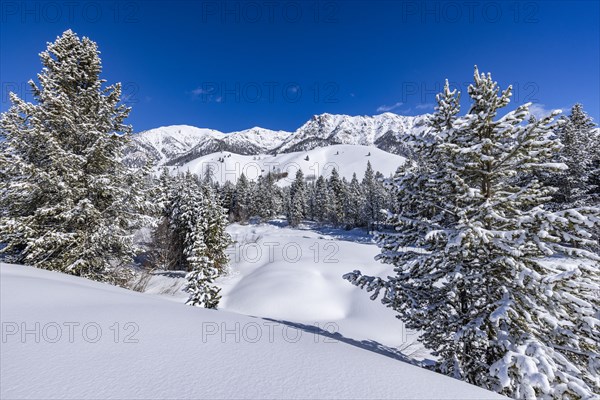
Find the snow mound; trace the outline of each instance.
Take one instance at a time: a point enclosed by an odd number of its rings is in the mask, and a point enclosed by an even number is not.
[[[391,348],[401,348],[407,345],[415,345],[416,333],[405,330],[403,323],[396,318],[393,310],[385,308],[378,302],[371,301],[365,293],[348,284],[341,276],[354,268],[360,268],[378,276],[385,276],[393,273],[393,267],[373,260],[380,251],[364,230],[357,229],[352,231],[314,226],[305,226],[300,229],[286,228],[284,221],[274,221],[270,224],[250,225],[231,224],[227,230],[236,242],[229,250],[231,274],[217,281],[223,296],[221,307],[226,310],[248,315],[312,324],[317,322],[328,326],[345,337],[376,342]]]

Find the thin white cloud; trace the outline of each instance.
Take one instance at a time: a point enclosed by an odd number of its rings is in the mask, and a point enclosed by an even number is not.
[[[432,109],[434,108],[434,104],[432,103],[427,103],[423,104],[417,104],[415,107],[415,108],[420,110],[427,109]]]
[[[205,89],[201,87],[197,87],[199,88],[194,89],[189,92],[192,100],[196,100],[201,99],[205,103],[211,103],[213,102],[220,103],[224,100],[222,97],[215,94],[213,90]]]
[[[389,106],[385,105],[382,105],[377,108],[377,112],[388,112],[398,108],[402,106],[403,104],[402,102],[398,102],[393,105]]]
[[[199,87],[195,89],[190,92],[195,96],[199,96],[199,95],[207,93],[207,91],[200,87]]]
[[[534,116],[538,120],[551,114],[555,109],[547,109],[544,104],[539,104],[535,103],[537,104],[532,104],[529,108],[529,113]]]

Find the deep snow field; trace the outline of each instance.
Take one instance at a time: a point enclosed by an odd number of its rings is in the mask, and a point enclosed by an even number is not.
[[[501,396],[419,367],[403,360],[428,357],[415,343],[416,335],[406,331],[391,311],[341,278],[341,274],[358,268],[371,274],[384,275],[392,272],[391,267],[372,260],[379,251],[363,230],[344,231],[306,225],[298,229],[287,228],[281,220],[267,224],[231,225],[228,230],[236,242],[231,248],[231,273],[217,282],[222,289],[223,298],[218,311],[183,305],[187,295],[180,290],[184,280],[176,274],[157,274],[149,281],[144,294],[63,274],[22,266],[3,264],[0,269],[2,329],[0,387],[0,398],[129,398],[134,399],[183,398],[319,398],[474,399],[495,399]]]

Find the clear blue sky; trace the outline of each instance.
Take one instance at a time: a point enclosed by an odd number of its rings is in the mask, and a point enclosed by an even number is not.
[[[370,116],[388,110],[400,114],[413,115],[431,111],[435,95],[446,77],[463,91],[464,106],[468,106],[466,88],[472,77],[474,65],[494,76],[502,86],[515,85],[514,103],[535,102],[539,110],[569,107],[578,101],[598,123],[600,116],[600,2],[596,1],[374,1],[182,1],[138,1],[31,2],[1,0],[0,5],[0,70],[2,86],[1,110],[8,108],[7,91],[12,90],[31,100],[24,84],[42,69],[37,53],[69,27],[82,36],[88,36],[99,44],[104,67],[104,79],[123,82],[127,99],[133,108],[129,121],[137,131],[170,124],[187,124],[230,131],[257,126],[291,131],[315,114],[323,112]]]

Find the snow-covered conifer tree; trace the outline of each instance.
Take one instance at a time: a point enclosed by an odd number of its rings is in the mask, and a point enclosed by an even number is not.
[[[272,218],[276,215],[281,212],[281,196],[278,192],[278,189],[275,185],[275,180],[272,174],[270,172],[263,176],[259,176],[255,189],[252,194],[252,207],[254,210],[253,214],[259,216],[265,220]]]
[[[220,297],[219,290],[214,284],[214,280],[225,272],[226,266],[229,260],[226,251],[227,246],[231,243],[231,238],[225,230],[227,223],[227,215],[216,195],[212,186],[205,180],[201,183],[198,177],[188,172],[173,180],[169,178],[170,186],[167,190],[167,200],[164,209],[163,219],[166,223],[162,223],[159,227],[165,225],[164,232],[157,230],[154,234],[161,234],[165,236],[166,269],[184,270],[188,272],[187,277],[188,283],[185,290],[190,294],[187,304],[212,308],[216,308]]]
[[[329,190],[327,182],[322,174],[317,179],[315,183],[314,192],[314,206],[315,210],[314,215],[315,220],[320,222],[324,222],[328,220],[331,209],[331,205],[330,201]]]
[[[375,185],[374,172],[372,167],[370,161],[368,161],[364,176],[362,181],[363,191],[365,195],[365,202],[363,212],[363,218],[366,220],[368,228],[372,225],[374,220],[375,220],[377,211],[376,208]]]
[[[130,262],[135,251],[131,233],[140,220],[140,211],[147,204],[140,188],[138,172],[127,169],[121,162],[121,152],[132,128],[124,123],[130,109],[121,104],[121,84],[106,86],[100,76],[102,68],[97,44],[86,37],[82,39],[68,29],[40,54],[43,67],[37,82],[29,81],[35,102],[30,104],[12,92],[10,96],[12,107],[0,117],[0,129],[4,140],[0,169],[2,176],[0,206],[6,213],[0,217],[0,241],[7,244],[3,252],[13,255],[14,261],[116,283],[116,267]]]
[[[225,268],[229,260],[225,250],[231,242],[231,238],[225,230],[227,223],[226,213],[217,200],[211,186],[204,180],[200,187],[193,187],[191,196],[187,197],[188,201],[183,203],[190,205],[183,220],[187,229],[184,252],[188,273],[186,277],[188,282],[185,289],[190,295],[186,304],[208,308],[217,308],[220,298],[220,289],[214,285],[214,280],[225,272]],[[200,193],[193,193],[199,189]]]
[[[345,213],[344,210],[346,194],[346,189],[342,181],[336,168],[333,168],[328,181],[329,197],[331,203],[329,220],[334,224],[339,224],[343,222]]]
[[[511,88],[501,92],[489,74],[480,74],[475,68],[475,82],[467,89],[474,103],[465,117],[456,117],[458,105],[449,89],[439,96],[434,120],[447,122],[432,125],[431,135],[425,135],[418,151],[427,151],[439,168],[413,166],[389,183],[400,200],[399,213],[390,215],[388,223],[396,227],[394,234],[380,234],[379,241],[383,249],[378,259],[395,265],[396,275],[387,279],[364,276],[358,270],[344,276],[353,283],[374,292],[373,300],[384,290],[383,303],[395,309],[408,328],[422,332],[421,340],[438,358],[436,368],[443,373],[516,398],[592,398],[599,390],[599,342],[598,319],[599,257],[587,249],[592,245],[589,230],[600,222],[599,208],[588,207],[552,212],[543,208],[552,192],[534,180],[516,186],[514,178],[521,173],[564,169],[564,165],[551,162],[561,145],[552,132],[553,115],[526,123],[529,103],[498,118],[498,112],[510,103]],[[542,259],[552,255],[556,261]]]
[[[216,309],[220,299],[220,289],[214,285],[214,281],[219,275],[219,270],[213,261],[208,255],[209,247],[203,233],[209,229],[207,221],[199,218],[190,233],[189,241],[189,245],[186,249],[186,261],[190,270],[186,276],[187,284],[184,290],[190,294],[186,304],[194,306]]]
[[[361,186],[357,178],[356,173],[354,173],[352,179],[348,185],[345,209],[345,221],[349,228],[362,226],[362,208],[364,207],[365,201]]]
[[[232,204],[232,209],[231,211],[234,216],[234,220],[242,222],[246,222],[250,216],[251,201],[251,196],[250,183],[243,172],[237,181],[234,193]]]
[[[235,193],[235,187],[231,181],[225,181],[218,192],[220,204],[226,210],[228,217],[228,221],[234,221],[235,219],[233,214]]]
[[[282,213],[283,209],[283,199],[281,191],[279,187],[275,184],[276,182],[274,174],[270,172],[266,175],[265,181],[266,195],[268,196],[268,200],[266,204],[268,211],[268,218],[274,217]]]
[[[554,197],[560,208],[589,204],[593,202],[598,203],[598,192],[595,186],[594,178],[598,172],[598,139],[595,133],[596,125],[583,109],[582,105],[578,103],[572,107],[570,115],[561,118],[557,132],[563,147],[557,155],[557,160],[567,165],[568,169],[560,172],[552,182],[559,188]]]
[[[296,226],[302,222],[306,215],[307,205],[306,184],[304,180],[304,176],[302,170],[298,168],[295,178],[290,187],[289,196],[289,200],[288,221],[291,226]]]
[[[226,266],[229,262],[229,258],[226,252],[227,247],[232,243],[230,235],[226,232],[227,220],[227,216],[226,211],[219,203],[214,192],[210,186],[203,185],[204,199],[202,206],[202,219],[206,222],[203,226],[204,231],[202,237],[206,246],[205,254],[208,258],[211,264],[211,268],[214,268],[220,274],[224,274]]]
[[[370,161],[368,161],[366,171],[361,184],[364,195],[364,205],[362,211],[362,218],[369,229],[375,229],[383,219],[381,211],[385,206],[385,199],[387,196],[383,183],[378,179],[371,165]]]
[[[197,177],[189,172],[178,175],[174,182],[173,187],[170,191],[170,198],[166,214],[168,219],[170,243],[170,265],[168,269],[190,271],[191,267],[188,263],[187,257],[190,250],[193,246],[194,239],[197,235],[193,230],[198,226],[204,226],[205,222],[203,211],[205,200]]]
[[[259,175],[254,185],[252,185],[249,195],[250,200],[249,205],[249,214],[253,216],[258,216],[262,219],[267,218],[265,217],[266,211],[266,200],[264,196],[267,190],[265,186],[265,176]]]
[[[148,257],[148,264],[153,268],[164,270],[168,270],[171,261],[171,249],[169,205],[173,195],[172,191],[174,188],[174,181],[167,168],[163,168],[159,177],[154,184],[154,197],[156,206],[158,210],[157,220],[153,229],[151,241],[149,244]]]

